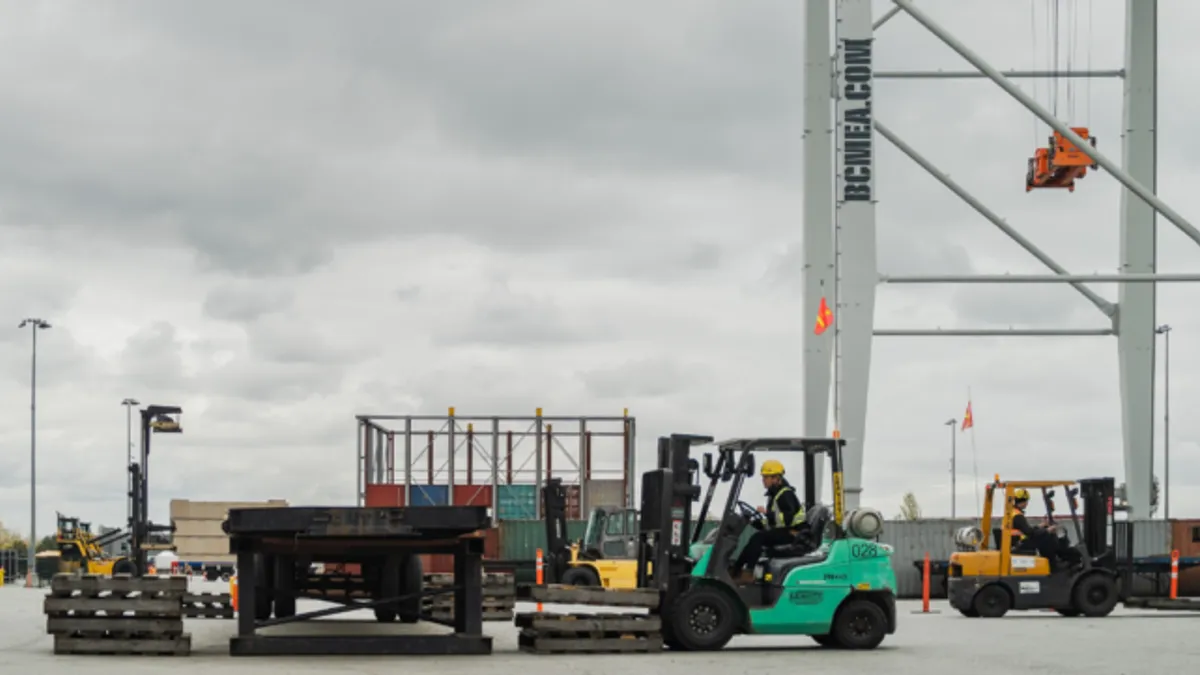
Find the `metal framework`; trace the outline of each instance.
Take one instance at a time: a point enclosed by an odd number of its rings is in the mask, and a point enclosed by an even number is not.
[[[870,0],[810,0],[806,3],[805,94],[804,316],[817,317],[822,297],[835,297],[836,331],[804,334],[804,433],[814,436],[825,435],[829,412],[832,355],[838,395],[834,403],[840,433],[846,438],[845,487],[848,509],[859,505],[872,336],[1117,336],[1125,474],[1131,511],[1137,518],[1150,516],[1153,449],[1156,283],[1200,281],[1200,274],[1157,275],[1155,218],[1158,213],[1200,244],[1200,231],[1156,196],[1157,0],[1126,0],[1125,54],[1123,68],[1092,71],[997,71],[910,0],[892,0],[894,6],[875,20]],[[988,78],[1122,184],[1120,274],[1073,275],[881,123],[874,105],[873,79]],[[1015,275],[880,277],[876,257],[875,132],[900,150],[1054,273],[1049,275]],[[879,283],[1069,283],[1110,319],[1111,329],[875,329],[874,321],[875,292]],[[1102,154],[1008,79],[1041,77],[1119,77],[1124,79],[1122,165]],[[885,72],[874,69],[873,31],[903,11],[973,66],[974,72]],[[1118,301],[1113,304],[1085,285],[1088,281],[1118,283]]]
[[[626,408],[621,416],[549,416],[538,407],[533,416],[462,416],[452,406],[446,415],[357,415],[357,505],[365,505],[367,484],[404,484],[405,504],[411,505],[414,485],[418,490],[423,481],[414,479],[423,470],[426,484],[448,484],[452,494],[454,485],[492,485],[492,513],[498,513],[499,485],[534,484],[539,495],[544,482],[555,475],[574,475],[579,479],[581,508],[587,501],[588,482],[596,476],[622,480],[625,506],[634,506],[635,482],[628,477],[636,474],[636,421]],[[541,499],[535,499],[534,518],[541,518]],[[556,456],[565,460],[563,465],[556,464]]]

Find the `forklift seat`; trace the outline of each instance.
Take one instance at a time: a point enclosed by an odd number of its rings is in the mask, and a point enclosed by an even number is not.
[[[764,548],[764,557],[767,558],[764,572],[771,574],[776,583],[782,583],[788,572],[794,568],[823,561],[826,557],[825,552],[818,552],[824,532],[833,516],[828,506],[816,505],[807,511],[803,528],[793,543]]]

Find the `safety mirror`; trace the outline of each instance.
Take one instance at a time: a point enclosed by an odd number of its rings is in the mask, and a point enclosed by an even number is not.
[[[705,453],[703,456],[703,471],[705,475],[711,478],[714,474],[713,458],[712,453]]]

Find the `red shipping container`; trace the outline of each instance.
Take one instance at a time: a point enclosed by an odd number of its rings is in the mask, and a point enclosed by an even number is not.
[[[455,485],[453,488],[452,504],[456,506],[482,506],[490,508],[492,505],[492,485]]]
[[[1200,557],[1200,520],[1177,520],[1172,523],[1172,548],[1178,551],[1181,558]],[[1178,593],[1180,597],[1193,597],[1200,596],[1200,568],[1193,568],[1186,570],[1180,570],[1178,580]]]
[[[405,486],[389,484],[367,484],[365,492],[365,507],[401,507],[405,505]]]
[[[443,554],[426,554],[421,556],[422,560],[423,570],[424,574],[453,574],[454,570],[453,559],[453,555]]]
[[[484,555],[485,559],[495,560],[500,558],[500,531],[498,527],[492,527],[485,531],[484,550]]]

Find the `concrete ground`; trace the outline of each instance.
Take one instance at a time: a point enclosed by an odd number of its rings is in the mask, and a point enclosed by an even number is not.
[[[485,623],[486,632],[496,637],[491,657],[413,657],[442,675],[509,673],[559,675],[563,672],[607,674],[615,670],[696,675],[733,675],[741,673],[788,672],[800,667],[830,675],[870,672],[930,675],[968,672],[974,675],[1026,673],[1086,673],[1090,675],[1144,675],[1151,672],[1189,672],[1200,655],[1200,613],[1176,614],[1119,610],[1106,619],[1067,619],[1047,613],[1013,613],[1000,620],[964,619],[942,602],[934,602],[932,614],[915,614],[920,602],[900,602],[899,630],[876,651],[855,653],[821,650],[808,638],[737,638],[724,652],[703,654],[589,655],[567,664],[569,657],[521,654],[516,648],[516,630],[510,623]],[[53,656],[41,604],[46,591],[7,586],[0,589],[0,672],[64,672],[81,668],[91,675],[159,673],[218,675],[226,673],[395,673],[397,657],[230,658],[227,639],[236,631],[232,620],[197,619],[187,621],[194,645],[191,657]],[[437,626],[379,626],[364,612],[312,624],[275,627],[280,634],[342,631],[445,630]],[[222,592],[227,584],[194,581],[195,591]],[[532,610],[518,604],[518,611]]]

